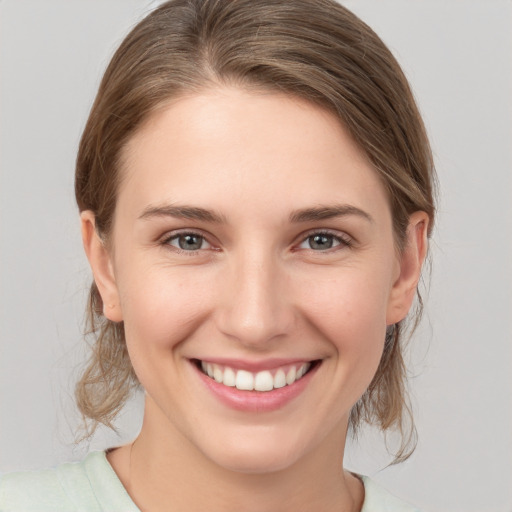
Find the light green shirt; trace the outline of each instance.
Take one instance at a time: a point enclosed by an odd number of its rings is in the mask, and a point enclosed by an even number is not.
[[[49,470],[9,473],[0,478],[0,512],[141,512],[133,502],[106,458],[105,451],[92,452],[81,462],[64,464]],[[393,496],[369,478],[362,477],[365,489],[365,501],[361,512],[419,512],[418,510]]]

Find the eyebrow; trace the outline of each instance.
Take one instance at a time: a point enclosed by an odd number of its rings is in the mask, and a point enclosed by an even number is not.
[[[164,205],[160,206],[147,206],[139,217],[139,219],[148,219],[156,217],[170,217],[221,224],[226,224],[227,220],[224,216],[211,210],[199,207],[183,205],[182,206],[170,205]],[[288,220],[292,223],[300,223],[317,221],[352,215],[360,217],[372,223],[373,219],[368,213],[361,209],[351,205],[343,205],[321,206],[292,211]]]
[[[145,209],[139,217],[139,219],[149,219],[155,217],[171,217],[192,220],[196,220],[205,222],[222,224],[227,222],[224,216],[213,211],[199,207],[189,206],[185,205],[181,206],[171,205],[164,205],[160,206],[150,206]]]
[[[341,204],[340,205],[322,206],[298,210],[291,213],[290,218],[290,223],[296,223],[309,222],[329,219],[346,216],[357,216],[367,220],[372,224],[374,221],[370,214],[359,208],[351,205]]]

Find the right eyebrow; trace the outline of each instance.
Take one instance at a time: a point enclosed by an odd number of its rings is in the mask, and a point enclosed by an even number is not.
[[[294,223],[311,222],[319,221],[333,218],[353,215],[362,218],[371,223],[375,222],[374,221],[370,214],[360,208],[347,204],[337,204],[331,205],[321,206],[294,211],[290,216],[290,222]]]
[[[199,207],[183,205],[179,206],[175,205],[160,205],[158,206],[149,206],[145,208],[139,217],[139,219],[148,219],[156,217],[171,217],[181,219],[195,220],[212,223],[225,224],[226,220],[224,216],[210,210]]]

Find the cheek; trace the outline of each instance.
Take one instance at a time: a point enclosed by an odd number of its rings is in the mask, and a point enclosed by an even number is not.
[[[377,272],[370,273],[353,269],[340,270],[335,278],[331,275],[323,278],[315,277],[297,288],[296,294],[301,294],[305,310],[309,312],[316,325],[323,328],[331,333],[340,332],[351,334],[347,339],[358,339],[362,334],[377,329],[380,333],[386,326],[386,314],[390,287],[386,284],[390,281]]]
[[[166,403],[176,394],[189,392],[183,385],[184,381],[183,368],[180,362],[183,356],[183,349],[187,347],[187,341],[200,335],[204,319],[208,316],[211,300],[207,294],[211,288],[208,284],[208,278],[204,275],[200,278],[197,272],[190,272],[168,268],[164,269],[152,266],[141,272],[136,271],[126,274],[130,278],[122,281],[120,292],[121,305],[123,312],[126,343],[131,362],[139,381],[144,389],[160,403]]]
[[[129,349],[137,345],[163,349],[173,347],[185,339],[194,331],[208,313],[211,300],[208,295],[213,287],[208,286],[209,279],[207,275],[190,269],[177,269],[138,265],[138,270],[132,265],[126,267],[125,280],[121,275],[120,297],[125,325],[126,337]]]
[[[359,396],[369,384],[379,364],[382,355],[386,330],[386,315],[389,292],[389,280],[385,273],[377,271],[369,272],[352,268],[341,271],[336,278],[312,279],[308,286],[299,287],[310,291],[306,294],[302,294],[303,316],[307,318],[309,324],[317,330],[328,347],[335,352],[334,359],[341,374],[354,385],[354,396]]]

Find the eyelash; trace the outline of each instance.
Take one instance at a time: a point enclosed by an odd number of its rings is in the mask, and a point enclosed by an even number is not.
[[[302,235],[300,245],[304,244],[306,242],[316,236],[323,236],[331,238],[338,244],[325,250],[319,250],[317,251],[311,248],[307,249],[317,253],[330,253],[335,251],[344,247],[349,248],[353,246],[353,242],[352,238],[345,234],[341,234],[338,232],[334,232],[327,230],[314,230]]]
[[[180,254],[184,254],[188,256],[192,256],[203,250],[209,250],[207,249],[217,250],[213,244],[209,242],[205,235],[198,231],[183,231],[177,233],[175,232],[164,238],[160,242],[162,246],[172,247],[172,249]],[[301,236],[300,241],[297,247],[299,247],[310,239],[320,236],[328,237],[335,241],[337,244],[324,250],[315,250],[310,247],[304,249],[319,253],[330,253],[344,247],[349,248],[353,246],[353,240],[347,234],[341,235],[338,233],[334,233],[328,230],[313,230]],[[177,240],[185,236],[191,236],[201,238],[203,242],[205,242],[211,246],[205,249],[186,250],[182,248],[171,245],[170,241]]]
[[[200,232],[196,231],[183,231],[179,232],[175,232],[167,236],[162,239],[161,244],[163,246],[169,247],[173,250],[180,254],[191,256],[195,255],[202,250],[206,250],[207,249],[186,250],[179,247],[173,246],[170,242],[174,240],[179,240],[180,237],[191,236],[201,238],[203,242],[209,244],[212,249],[215,250],[213,245],[208,241],[206,236]]]

